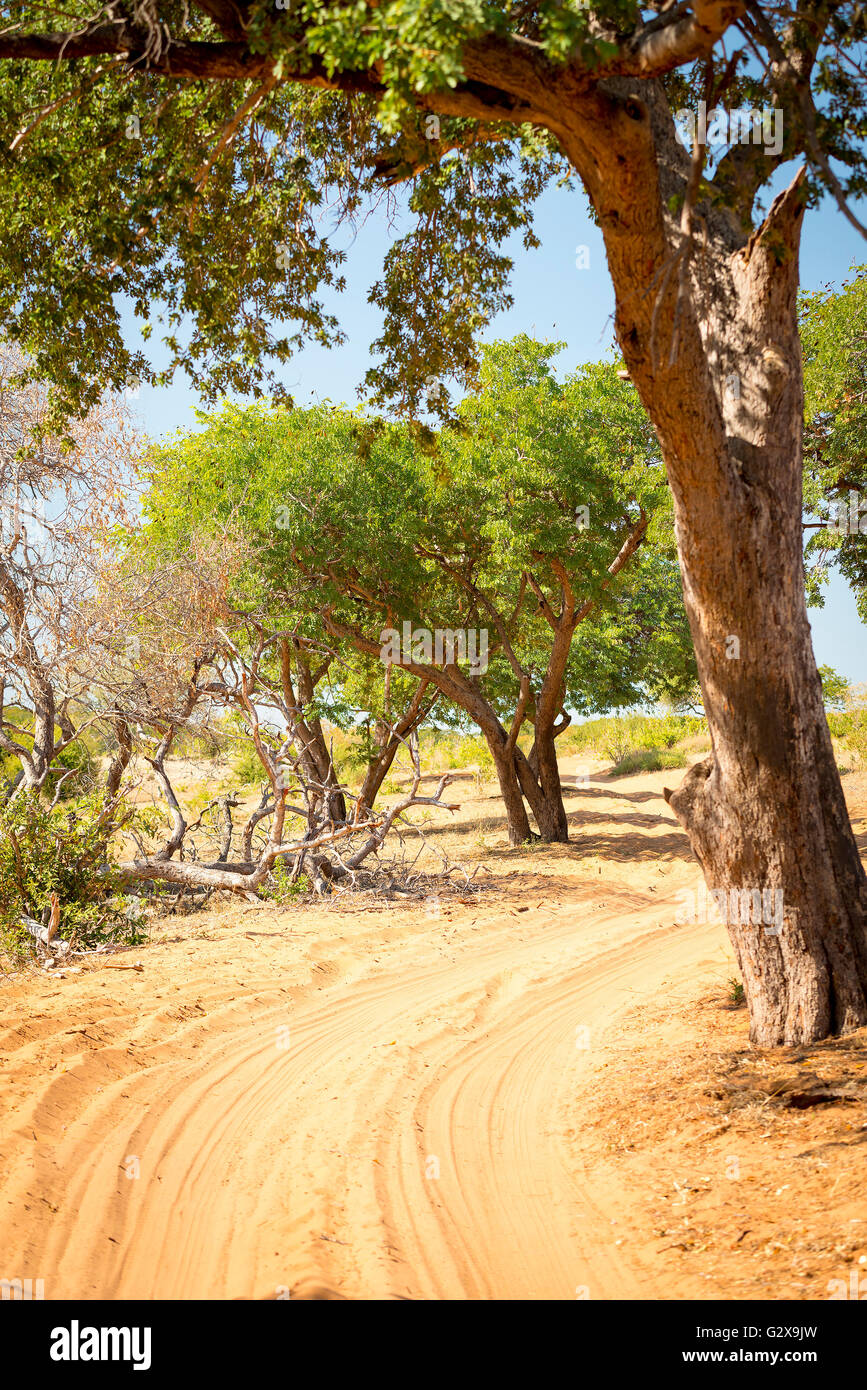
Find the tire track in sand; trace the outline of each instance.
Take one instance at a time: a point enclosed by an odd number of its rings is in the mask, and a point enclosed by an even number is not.
[[[594,1042],[619,1014],[671,978],[691,978],[719,952],[719,927],[659,928],[659,906],[624,890],[606,889],[607,911],[594,905],[519,923],[509,916],[402,967],[397,949],[371,977],[299,993],[289,1014],[285,997],[243,1010],[211,981],[208,1017],[187,1027],[186,1046],[165,1057],[156,1042],[135,1070],[119,1044],[86,1055],[71,1073],[46,1083],[30,1114],[55,1143],[7,1168],[3,1261],[45,1277],[47,1297],[172,1298],[273,1297],[279,1287],[326,1285],[351,1298],[572,1298],[585,1286],[593,1299],[672,1296],[618,1239],[619,1195],[606,1187],[603,1173],[579,1173],[570,1162],[568,1135],[582,1073],[594,1064]],[[130,1182],[121,1169],[127,1155],[137,1155],[142,1177]],[[288,1047],[277,1046],[277,1029],[289,1022]],[[101,1088],[88,1082],[98,1068]]]

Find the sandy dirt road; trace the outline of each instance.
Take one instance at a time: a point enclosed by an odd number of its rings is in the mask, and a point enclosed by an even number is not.
[[[482,902],[383,918],[381,914],[280,916],[267,909],[233,910],[215,925],[182,929],[141,954],[144,970],[117,974],[109,965],[63,982],[40,979],[26,996],[4,997],[0,1046],[4,1080],[0,1230],[3,1276],[43,1278],[46,1298],[266,1298],[275,1296],[436,1299],[677,1297],[706,1291],[672,1284],[626,1237],[622,1195],[599,1162],[589,1170],[573,1154],[582,1080],[593,1068],[597,1045],[636,1002],[718,974],[727,946],[719,925],[676,926],[648,883],[657,866],[641,865],[642,888],[573,875],[567,883],[521,870]],[[641,830],[648,837],[667,829],[666,807]],[[675,862],[671,882],[689,866]]]

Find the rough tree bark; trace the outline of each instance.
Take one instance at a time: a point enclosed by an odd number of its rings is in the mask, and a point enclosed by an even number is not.
[[[852,834],[823,707],[804,596],[801,487],[802,380],[796,309],[799,238],[804,204],[802,175],[775,200],[764,223],[749,239],[730,220],[707,213],[700,250],[666,226],[657,146],[669,136],[659,129],[652,88],[641,94],[615,83],[597,96],[596,121],[580,120],[563,137],[599,214],[617,297],[616,333],[633,380],[657,429],[673,493],[684,595],[712,740],[712,754],[668,797],[713,888],[783,893],[784,914],[780,930],[739,907],[728,924],[743,977],[754,1043],[798,1045],[867,1023],[867,882]]]

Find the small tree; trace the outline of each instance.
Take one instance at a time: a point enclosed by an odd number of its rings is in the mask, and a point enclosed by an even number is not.
[[[47,390],[21,382],[27,366],[19,354],[9,346],[0,348],[0,538],[0,750],[19,765],[10,780],[12,794],[19,788],[41,792],[64,757],[67,765],[54,784],[60,786],[87,762],[80,749],[74,754],[71,747],[96,719],[90,699],[91,666],[89,641],[84,636],[85,614],[90,612],[106,529],[125,515],[131,473],[139,442],[120,403],[100,403],[62,439],[46,433]]]
[[[823,665],[818,668],[822,685],[824,702],[826,710],[844,710],[847,706],[847,699],[850,688],[850,682],[827,665]]]

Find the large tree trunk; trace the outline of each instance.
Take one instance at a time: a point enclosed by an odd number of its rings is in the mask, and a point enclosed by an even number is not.
[[[599,100],[609,139],[586,129],[572,148],[599,212],[617,297],[616,331],[632,378],[658,432],[673,493],[683,586],[712,741],[712,757],[691,771],[670,801],[703,867],[708,886],[729,893],[731,938],[742,969],[754,1043],[799,1045],[867,1023],[867,883],[851,831],[826,721],[808,624],[803,587],[801,467],[802,383],[796,311],[798,245],[804,201],[800,178],[775,201],[762,227],[748,240],[726,215],[703,207],[701,230],[685,263],[684,248],[691,241],[666,222],[666,168],[675,164],[670,115],[662,113],[652,84],[642,89],[647,105],[613,82],[609,101]],[[782,893],[781,923],[771,909]],[[593,169],[587,159],[587,142],[599,162]]]
[[[568,826],[555,754],[552,767],[548,759],[544,759],[544,768],[537,747],[533,762],[516,746],[513,753],[513,763],[519,787],[536,820],[541,840],[547,843],[568,843]]]
[[[541,807],[540,831],[544,841],[555,843],[568,843],[569,838],[567,814],[563,800],[553,729],[546,729],[542,738],[536,740],[534,745],[537,759]],[[540,812],[536,811],[537,821],[540,817]]]
[[[530,841],[533,837],[526,808],[517,776],[513,752],[506,744],[504,731],[500,728],[499,732],[502,737],[486,734],[486,740],[492,755],[503,802],[506,812],[509,842],[515,846]]]
[[[561,597],[559,613],[555,614],[546,601],[543,610],[552,628],[553,640],[547,666],[535,704],[533,720],[534,742],[530,758],[526,760],[526,771],[533,774],[534,785],[538,787],[538,796],[532,803],[543,841],[568,843],[568,821],[563,800],[555,743],[555,729],[558,716],[563,710],[565,691],[565,676],[573,635],[577,621],[575,596],[565,570],[560,567]]]
[[[797,185],[777,207],[775,240],[735,259],[732,279],[739,308],[731,323],[720,313],[710,329],[725,380],[738,376],[738,392],[723,389],[722,402],[732,466],[726,495],[676,492],[676,513],[685,596],[713,742],[713,757],[692,771],[669,802],[686,830],[711,886],[781,893],[782,926],[774,910],[751,913],[739,898],[729,929],[749,1000],[752,1039],[759,1044],[798,1044],[867,1024],[867,883],[850,826],[823,704],[805,604],[802,531],[802,384],[796,314],[797,271],[796,240],[801,208]],[[781,240],[789,249],[789,259],[779,262]]]
[[[523,792],[536,818],[543,841],[551,843],[569,843],[568,819],[563,799],[555,740],[571,720],[564,706],[567,667],[574,633],[577,627],[596,608],[597,598],[587,598],[579,607],[568,572],[556,559],[551,565],[561,582],[559,611],[555,611],[532,576],[528,576],[553,635],[548,662],[532,712],[534,743],[527,759],[516,746],[515,753],[516,767]],[[608,568],[608,576],[601,587],[605,589],[629,562],[643,541],[649,520],[641,509],[639,519],[634,523]],[[522,699],[529,697],[529,675],[522,671]]]

